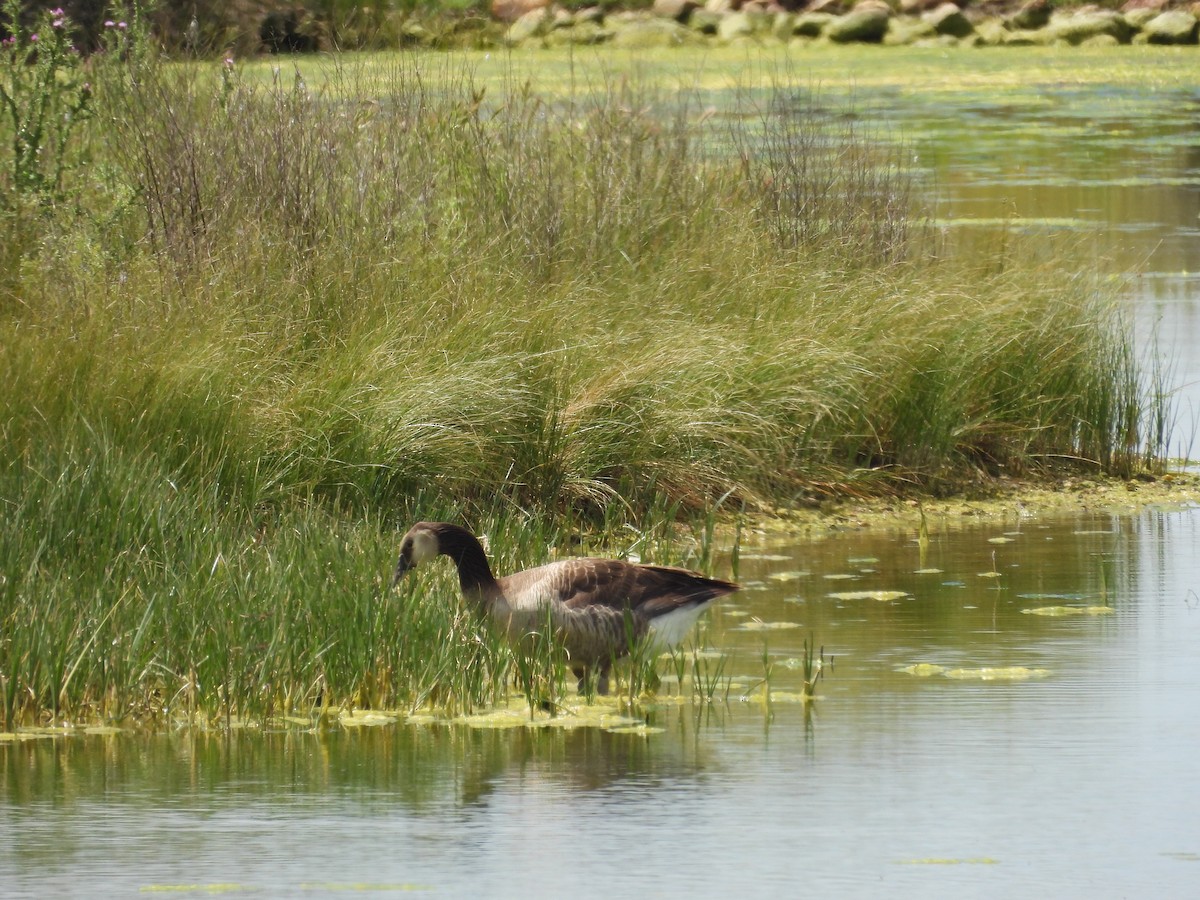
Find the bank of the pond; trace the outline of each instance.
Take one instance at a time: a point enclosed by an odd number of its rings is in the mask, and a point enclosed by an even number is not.
[[[818,534],[854,529],[858,530],[910,528],[917,535],[923,520],[931,531],[986,522],[1089,513],[1129,514],[1151,507],[1174,508],[1200,505],[1200,474],[1184,470],[1157,476],[1146,475],[1131,479],[1079,476],[1037,482],[1014,479],[993,479],[964,494],[943,498],[871,498],[834,500],[814,508],[777,508],[772,514],[750,518],[740,526],[768,533]],[[734,530],[736,523],[726,523],[728,532]]]

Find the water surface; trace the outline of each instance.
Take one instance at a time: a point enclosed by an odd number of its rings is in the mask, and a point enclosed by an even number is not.
[[[666,703],[645,713],[648,734],[613,733],[597,728],[480,729],[450,724],[219,734],[174,733],[42,738],[0,744],[0,881],[5,896],[86,896],[157,891],[295,896],[350,891],[388,894],[420,889],[456,896],[773,896],[804,890],[835,896],[1006,897],[1187,896],[1200,878],[1200,774],[1193,762],[1200,742],[1200,563],[1200,509],[1003,522],[935,530],[923,561],[913,528],[803,540],[763,537],[744,548],[738,573],[749,589],[711,616],[706,641],[728,655],[728,698],[700,705]],[[811,632],[834,657],[812,705],[795,702],[799,671],[790,667]],[[960,671],[1029,669],[1030,677],[986,680],[905,671],[918,663]],[[866,591],[904,592],[896,600],[840,599],[831,595]],[[1092,607],[1085,615],[1047,616],[1026,612],[1047,607]],[[763,703],[764,640],[777,702]]]

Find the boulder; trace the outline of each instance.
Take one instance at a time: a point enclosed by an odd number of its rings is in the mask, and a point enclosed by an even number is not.
[[[815,0],[807,6],[806,12],[811,13],[825,13],[837,16],[845,14],[850,10],[852,3],[848,0]]]
[[[1014,13],[1005,19],[1005,25],[1014,30],[1034,30],[1045,27],[1050,21],[1052,10],[1049,0],[1028,0]]]
[[[696,0],[654,0],[652,7],[653,14],[662,18],[672,19],[679,22],[686,22],[692,14],[700,5]]]
[[[528,11],[511,24],[504,36],[504,42],[511,46],[523,43],[531,39],[543,37],[550,29],[550,19],[546,6]]]
[[[738,11],[727,14],[719,22],[716,33],[719,40],[726,43],[731,42],[739,38],[751,38],[755,32],[755,24],[750,14]]]
[[[603,24],[594,20],[576,21],[572,26],[555,28],[543,38],[547,47],[592,45],[602,43],[611,39],[612,30],[605,28]]]
[[[834,14],[825,12],[810,12],[799,14],[793,24],[793,34],[800,37],[815,38],[820,36],[829,25],[838,18]]]
[[[862,42],[881,42],[887,32],[890,15],[888,9],[872,6],[858,7],[852,11],[833,20],[824,30],[824,36],[830,40],[839,43]]]
[[[887,31],[883,39],[884,44],[891,46],[901,46],[908,45],[934,37],[936,33],[931,24],[920,18],[904,16],[890,18]]]
[[[723,15],[700,7],[692,13],[687,23],[689,28],[693,31],[701,34],[712,35],[716,34]]]
[[[1181,10],[1169,10],[1159,14],[1145,23],[1143,28],[1147,41],[1154,44],[1197,44],[1198,22],[1192,13]]]
[[[946,35],[957,38],[965,37],[974,31],[974,26],[954,3],[946,2],[922,15],[922,20],[932,26],[933,30],[939,35]]]
[[[793,37],[795,28],[796,14],[791,12],[782,11],[775,14],[772,19],[770,28],[771,34],[775,39],[784,42],[790,41]]]
[[[635,18],[622,20],[614,30],[611,42],[613,46],[625,49],[648,49],[678,46],[692,39],[698,39],[687,27],[673,20],[652,18]]]
[[[533,11],[544,9],[550,5],[550,0],[492,0],[491,11],[493,17],[504,22],[514,23],[519,19]]]
[[[1111,37],[1118,43],[1128,43],[1134,30],[1119,13],[1111,10],[1091,8],[1060,16],[1054,15],[1047,27],[1054,39],[1074,45],[1079,45],[1092,38],[1104,35]]]

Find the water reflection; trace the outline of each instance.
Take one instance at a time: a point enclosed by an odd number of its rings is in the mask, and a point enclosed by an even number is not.
[[[487,729],[434,725],[255,733],[59,737],[0,744],[0,879],[5,896],[126,894],[151,889],[255,892],[281,896],[370,888],[387,894],[420,887],[454,894],[599,896],[629,890],[662,894],[774,896],[797,888],[854,896],[1053,896],[1187,895],[1200,869],[1200,831],[1194,811],[1200,778],[1191,762],[1200,738],[1200,689],[1194,672],[1200,644],[1199,510],[1120,516],[1095,513],[1055,522],[1023,518],[974,526],[935,520],[923,559],[912,527],[801,540],[765,536],[744,549],[738,573],[752,588],[713,615],[707,639],[729,657],[729,702],[696,708],[668,703],[648,713],[660,733],[616,734],[597,729]],[[801,674],[790,666],[811,634],[837,657],[813,704],[763,701],[764,650],[775,693],[797,691]],[[971,669],[1017,666],[1048,669],[1044,677],[986,680],[905,671],[916,663]],[[1108,615],[1042,616],[1027,611],[1050,606],[1105,607]],[[798,626],[765,630],[745,627],[754,621]]]

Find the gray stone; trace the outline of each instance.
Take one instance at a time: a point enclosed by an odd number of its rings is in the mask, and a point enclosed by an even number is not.
[[[1008,27],[1014,30],[1034,30],[1045,27],[1050,21],[1052,10],[1049,0],[1028,0],[1012,15],[1005,20]]]
[[[1111,10],[1097,9],[1088,9],[1061,16],[1053,16],[1047,28],[1054,39],[1074,45],[1078,45],[1094,37],[1105,35],[1113,38],[1119,43],[1128,43],[1134,30],[1119,13]]]
[[[679,46],[696,37],[686,26],[672,20],[652,18],[624,20],[614,29],[611,42],[613,46],[625,49],[647,49]]]
[[[1197,44],[1198,24],[1195,16],[1183,10],[1169,10],[1158,15],[1146,22],[1143,27],[1148,42],[1155,44]]]
[[[813,38],[820,36],[824,31],[837,17],[833,13],[819,12],[807,12],[799,14],[793,24],[793,34],[797,36]]]
[[[688,27],[695,32],[708,35],[715,35],[724,15],[705,9],[701,8],[694,11],[688,19]]]
[[[947,2],[924,14],[921,18],[931,25],[936,33],[940,35],[947,35],[957,38],[965,37],[974,31],[974,27],[962,12],[955,4]]]
[[[881,42],[887,31],[890,13],[880,8],[870,7],[857,9],[832,21],[824,31],[824,36],[837,43],[860,42]]]
[[[699,3],[694,0],[654,0],[652,11],[654,15],[664,18],[673,19],[680,22],[686,22],[694,10],[699,7]]]
[[[513,45],[523,43],[531,39],[542,37],[549,29],[550,20],[545,7],[532,10],[520,16],[509,28],[503,37],[506,44]]]

